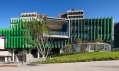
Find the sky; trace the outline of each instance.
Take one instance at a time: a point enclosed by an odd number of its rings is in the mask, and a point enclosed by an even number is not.
[[[47,16],[52,17],[58,17],[59,12],[60,13],[64,13],[68,10],[73,9],[80,10],[84,10],[84,17],[87,18],[92,18],[97,17],[95,18],[106,17],[112,17],[114,18],[114,22],[119,22],[119,0],[0,0],[0,28],[9,28],[10,26],[10,18],[19,18],[21,13],[26,12],[38,12],[40,14],[47,14]]]

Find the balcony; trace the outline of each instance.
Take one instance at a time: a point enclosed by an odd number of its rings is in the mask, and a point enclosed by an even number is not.
[[[52,31],[50,35],[45,35],[46,37],[50,37],[63,38],[69,38],[68,33],[69,32],[60,32]]]
[[[51,32],[51,35],[57,35],[68,36],[68,32]]]

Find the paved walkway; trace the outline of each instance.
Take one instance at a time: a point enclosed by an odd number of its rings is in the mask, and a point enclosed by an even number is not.
[[[24,66],[14,67],[0,67],[0,71],[119,71],[119,60],[115,60],[113,61],[102,61],[88,62],[84,62],[72,63],[68,63],[54,64],[41,64],[38,66],[28,66],[24,65],[26,66],[22,65]]]

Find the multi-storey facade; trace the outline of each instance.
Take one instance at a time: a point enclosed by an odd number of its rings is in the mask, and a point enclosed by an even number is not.
[[[45,37],[53,37],[53,50],[51,51],[55,51],[60,52],[60,49],[66,46],[67,43],[69,43],[73,44],[75,39],[80,38],[84,41],[84,40],[88,42],[89,41],[93,41],[98,38],[102,38],[104,41],[105,42],[109,42],[111,45],[114,38],[113,36],[114,34],[114,22],[112,17],[105,18],[101,18],[85,19],[84,18],[83,10],[69,10],[71,11],[67,11],[66,17],[66,19],[64,15],[64,17],[56,18],[52,18],[48,17],[46,22],[49,28],[49,30],[53,32],[53,34]],[[24,37],[24,33],[23,26],[24,22],[31,21],[34,19],[36,19],[41,22],[42,22],[42,16],[47,16],[44,14],[38,14],[35,12],[31,13],[22,13],[20,18],[11,18],[10,23],[10,28],[4,29],[0,29],[0,39],[3,40],[4,38],[4,47],[0,48],[0,50],[8,50],[9,55],[5,55],[10,57],[12,61],[19,61],[23,60],[21,56],[23,50],[24,50],[26,54],[25,57],[25,61],[28,61],[32,58],[26,58],[28,57],[32,57],[31,53],[32,54],[34,55],[34,51],[38,58],[39,56],[39,54],[37,49],[31,49],[29,45],[27,45],[23,42],[25,42],[23,35]],[[78,17],[81,16],[83,17]],[[30,53],[28,54],[26,53]],[[78,13],[79,12],[81,13]],[[79,15],[80,14],[82,15]],[[3,55],[3,52],[2,53]]]
[[[61,14],[60,13],[58,17],[60,18],[67,19],[75,18],[80,19],[84,19],[84,10],[78,10],[70,9],[72,10],[68,10],[67,13]]]
[[[92,19],[69,19],[70,25],[70,39],[71,43],[74,43],[74,40],[77,38],[81,38],[82,40],[86,40],[87,42],[96,40],[97,38],[101,38],[105,41],[103,42],[110,42],[111,43],[114,39],[113,34],[114,36],[114,27],[113,18],[96,18]]]
[[[114,46],[115,48],[119,48],[119,32],[118,27],[119,29],[119,23],[115,23],[114,28]]]
[[[9,51],[9,58],[12,54],[12,59],[10,60],[15,61],[22,61],[22,59],[20,59],[22,55],[22,51],[24,50],[25,52],[29,52],[29,48],[32,55],[33,54],[36,58],[36,56],[39,57],[38,54],[39,56],[38,50],[34,48],[32,49],[30,49],[30,45],[28,43],[27,45],[25,44],[24,33],[25,33],[23,28],[24,22],[32,21],[34,19],[38,20],[39,22],[43,22],[42,21],[41,17],[45,15],[40,15],[36,13],[22,13],[21,16],[23,17],[19,18],[11,18],[10,23],[10,28],[6,29],[0,29],[1,38],[5,37],[3,38],[7,40],[6,41],[4,44],[4,48],[1,49],[3,50],[7,50]],[[68,21],[63,19],[49,18],[47,18],[47,21],[46,21],[49,28],[49,30],[52,30],[50,31],[54,33],[51,35],[45,36],[50,38],[51,37],[55,38],[53,40],[53,47],[52,47],[54,50],[59,49],[65,46],[66,46],[66,45],[68,41],[69,35],[68,31],[69,33],[69,28]],[[25,55],[25,59],[24,61],[29,61],[28,58],[26,58],[28,55]],[[26,44],[28,42],[27,40]],[[59,50],[56,51],[59,52]],[[4,55],[7,56],[8,56],[8,55]],[[49,41],[50,43],[50,40]],[[3,54],[3,51],[2,52]]]

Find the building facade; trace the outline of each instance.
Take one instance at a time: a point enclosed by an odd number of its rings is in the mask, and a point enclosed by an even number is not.
[[[60,14],[59,14],[58,18],[68,19],[75,18],[80,19],[84,19],[84,10],[78,10],[70,9],[72,10],[68,10],[66,13]]]
[[[64,47],[69,43],[70,44],[74,44],[75,39],[79,38],[83,40],[83,41],[87,41],[87,42],[96,40],[97,38],[101,38],[105,41],[103,42],[110,43],[113,47],[112,41],[113,43],[114,37],[114,22],[112,17],[102,18],[84,19],[84,11],[82,10],[68,10],[64,17],[60,16],[59,18],[52,18],[48,17],[46,23],[47,21],[47,25],[50,31],[54,33],[45,37],[53,38],[53,47],[52,51],[54,51],[58,53],[60,53],[60,49]],[[44,14],[39,14],[36,12],[32,12],[34,13],[21,13],[21,17],[19,18],[11,18],[10,23],[10,28],[2,29],[0,29],[0,37],[3,42],[3,38],[4,40],[4,45],[0,45],[3,48],[0,48],[0,52],[2,51],[6,51],[4,52],[1,53],[6,53],[7,50],[8,51],[6,55],[2,56],[3,57],[8,57],[10,58],[5,58],[3,59],[8,59],[10,61],[26,61],[26,62],[35,57],[38,57],[39,59],[39,54],[37,49],[35,48],[31,49],[29,44],[26,45],[25,43],[24,34],[25,33],[23,28],[24,22],[26,22],[31,21],[35,19],[41,22],[44,20],[40,19],[44,16],[47,16]],[[23,50],[24,52],[24,59],[20,59],[23,58]],[[2,41],[1,43],[3,43]],[[49,41],[50,43],[50,40]]]
[[[114,46],[115,48],[119,48],[119,32],[118,27],[119,29],[119,23],[115,23],[114,28]]]
[[[97,40],[95,39],[99,38],[103,39],[104,42],[107,42],[112,43],[112,42],[114,39],[114,23],[113,18],[109,17],[111,18],[107,17],[109,18],[101,18],[87,19],[69,19],[70,27],[70,42],[73,43],[75,42],[73,41],[77,38],[79,38],[85,41],[88,41],[86,42]]]
[[[30,45],[28,43],[27,45],[25,44],[29,42],[24,38],[24,34],[25,32],[23,28],[24,23],[30,21],[34,20],[35,18],[38,22],[39,20],[39,23],[43,21],[41,17],[45,15],[41,15],[36,13],[22,13],[21,16],[21,18],[11,18],[10,23],[10,28],[4,29],[0,29],[0,34],[2,39],[0,40],[4,39],[5,43],[3,42],[1,42],[5,44],[1,46],[3,47],[0,50],[3,52],[0,54],[0,58],[2,53],[6,53],[7,51],[8,55],[6,55],[2,56],[2,59],[8,59],[6,58],[9,54],[10,56],[8,57],[11,57],[10,61],[26,61],[26,62],[35,57],[36,57],[40,58],[39,57],[38,49],[36,48],[31,49]],[[47,18],[47,21],[46,21],[50,31],[54,33],[51,35],[45,36],[50,38],[54,37],[52,46],[53,50],[51,51],[54,51],[58,53],[60,52],[60,48],[64,47],[64,45],[65,47],[68,41],[69,35],[68,31],[69,33],[69,24],[67,20],[55,18]],[[23,53],[24,50],[24,55]],[[50,40],[49,41],[50,43]],[[25,59],[22,59],[23,58]]]

